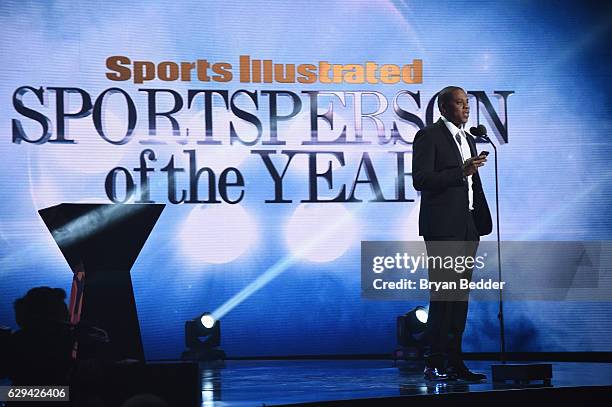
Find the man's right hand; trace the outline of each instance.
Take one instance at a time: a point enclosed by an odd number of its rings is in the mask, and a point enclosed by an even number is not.
[[[472,157],[466,160],[463,165],[463,172],[464,176],[470,176],[476,173],[479,167],[483,166],[487,160],[486,156],[481,155],[476,157]]]

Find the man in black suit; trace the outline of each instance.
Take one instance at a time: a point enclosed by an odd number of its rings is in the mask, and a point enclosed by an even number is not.
[[[438,98],[438,107],[442,116],[437,122],[420,130],[414,137],[412,171],[414,189],[421,191],[419,223],[419,234],[424,237],[428,256],[474,256],[478,245],[479,237],[490,233],[492,229],[491,217],[477,169],[486,163],[486,155],[477,155],[475,141],[463,128],[469,117],[469,103],[467,94],[461,87],[449,86],[440,91]],[[425,378],[429,380],[446,380],[459,379],[473,381],[486,379],[485,375],[471,372],[463,362],[461,344],[467,316],[469,292],[440,293],[430,289],[430,303],[426,334],[430,350],[426,359]],[[471,279],[472,270],[468,269],[459,274],[452,269],[444,269],[429,265],[429,281],[457,281],[461,278]]]

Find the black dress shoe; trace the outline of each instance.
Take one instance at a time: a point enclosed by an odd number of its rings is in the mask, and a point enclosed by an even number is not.
[[[458,380],[474,382],[478,382],[486,380],[487,378],[485,374],[471,372],[465,365],[456,367],[452,366],[447,368],[446,371],[447,374],[450,378]]]
[[[432,367],[425,367],[424,372],[424,376],[425,380],[432,381],[442,381],[451,380],[450,376],[443,369]]]

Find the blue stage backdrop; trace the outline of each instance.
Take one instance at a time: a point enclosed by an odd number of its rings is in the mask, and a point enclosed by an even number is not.
[[[506,240],[612,240],[612,150],[610,48],[612,14],[607,6],[582,2],[476,1],[288,1],[252,2],[210,1],[150,2],[2,1],[0,17],[2,53],[0,115],[3,196],[0,215],[0,321],[15,327],[11,302],[32,286],[47,285],[69,289],[72,273],[36,211],[63,202],[165,202],[166,208],[131,270],[146,354],[149,359],[176,358],[183,351],[183,322],[209,310],[222,315],[222,346],[230,356],[263,355],[366,354],[390,352],[395,346],[395,318],[417,302],[364,300],[360,296],[360,241],[365,240],[418,240],[418,196],[410,179],[411,142],[417,130],[439,117],[434,98],[444,85],[458,85],[470,92],[471,114],[469,125],[486,124],[500,152],[502,238]],[[511,302],[506,305],[508,351],[612,351],[612,302]],[[497,303],[472,302],[465,340],[466,352],[498,350]],[[493,160],[480,171],[490,204],[494,202]]]

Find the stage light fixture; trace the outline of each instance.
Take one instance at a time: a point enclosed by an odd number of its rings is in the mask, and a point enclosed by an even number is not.
[[[216,322],[215,318],[209,313],[204,313],[200,318],[200,320],[202,324],[205,328],[209,329],[213,328],[213,327]]]
[[[185,322],[185,343],[187,350],[183,353],[182,358],[186,360],[221,360],[225,359],[225,352],[218,348],[221,342],[221,334],[220,321],[215,318],[211,313],[205,312],[198,317]]]
[[[428,315],[427,310],[423,307],[417,307],[415,310],[415,315],[418,321],[422,323],[422,324],[426,324],[428,319]]]
[[[394,359],[414,360],[422,358],[424,347],[424,336],[427,325],[428,313],[426,308],[422,306],[417,306],[406,314],[397,317],[396,325],[397,331],[397,340],[399,347],[394,353]]]
[[[398,317],[397,324],[398,342],[404,346],[413,345],[421,342],[422,337],[427,325],[428,316],[428,312],[426,308],[422,306],[418,306],[402,316]]]

